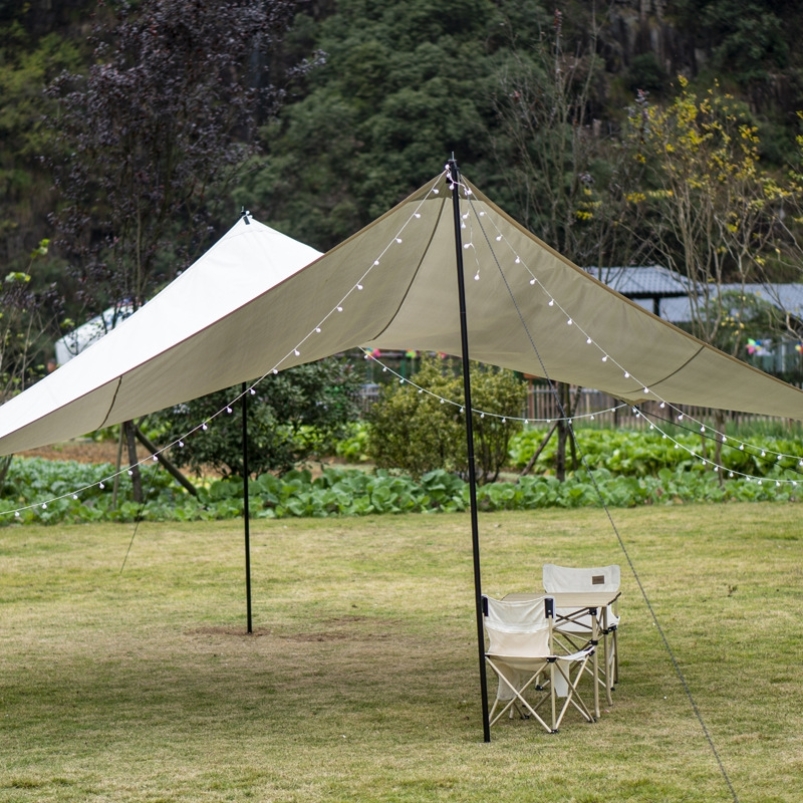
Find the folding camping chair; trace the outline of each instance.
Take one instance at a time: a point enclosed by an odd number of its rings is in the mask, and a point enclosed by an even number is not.
[[[543,567],[543,583],[545,591],[549,594],[584,592],[609,592],[616,595],[620,586],[620,566],[615,564],[603,567],[583,568],[565,567],[546,563]],[[619,616],[612,606],[606,606],[599,621],[599,634],[603,639],[604,655],[602,675],[604,679],[607,699],[611,703],[610,692],[618,681],[619,668],[618,655],[618,634]],[[591,612],[586,608],[556,608],[555,631],[567,641],[565,645],[568,650],[575,650],[593,638],[594,624]]]
[[[570,655],[556,655],[552,648],[552,626],[554,618],[554,601],[548,597],[519,601],[498,600],[483,596],[486,630],[489,642],[485,658],[498,677],[497,695],[490,713],[490,725],[495,724],[507,711],[512,718],[514,708],[523,718],[534,717],[549,733],[557,731],[570,704],[577,709],[586,721],[593,722],[592,716],[579,694],[577,687],[589,658],[594,654],[594,646],[589,646]],[[537,711],[548,701],[551,711],[543,717]],[[564,698],[561,710],[557,711],[557,698]]]

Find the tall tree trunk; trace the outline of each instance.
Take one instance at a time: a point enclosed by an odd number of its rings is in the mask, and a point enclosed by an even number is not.
[[[4,486],[6,478],[8,474],[12,459],[13,455],[8,455],[0,458],[0,493]]]
[[[125,437],[125,427],[121,425],[118,437],[118,444],[116,466],[116,471],[113,486],[112,509],[116,511],[119,492],[120,470],[121,472],[123,444]]]
[[[717,473],[719,485],[723,487],[724,481],[724,472],[721,467],[722,463],[722,450],[723,444],[722,437],[716,437],[714,457],[713,459],[716,465],[720,467]],[[725,428],[725,410],[716,409],[715,412],[715,430],[724,436]]]
[[[558,434],[558,439],[556,455],[556,464],[555,466],[557,479],[561,482],[565,481],[566,467],[566,445],[569,429],[567,422],[563,417],[558,422],[557,432]]]
[[[566,445],[569,440],[571,448],[571,462],[572,470],[578,470],[578,458],[574,433],[569,421],[573,416],[580,399],[582,388],[578,386],[573,399],[570,385],[566,383],[557,383],[557,391],[560,401],[561,418],[557,422],[558,441],[556,455],[556,477],[561,482],[565,481],[566,467]]]
[[[133,497],[135,502],[141,504],[143,500],[142,481],[138,463],[134,425],[133,421],[128,420],[123,425],[125,430],[129,459],[129,464],[131,469],[132,479]]]

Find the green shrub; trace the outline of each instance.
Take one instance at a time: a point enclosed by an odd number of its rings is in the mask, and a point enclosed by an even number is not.
[[[359,463],[369,461],[369,435],[367,423],[361,422],[352,422],[345,431],[344,436],[336,443],[334,451],[336,456],[341,458],[350,463]]]
[[[249,474],[259,474],[269,471],[285,472],[309,458],[333,453],[336,443],[346,431],[345,427],[358,416],[357,395],[361,378],[348,360],[329,358],[292,368],[264,378],[247,397]],[[214,425],[203,432],[197,432],[198,423],[213,417],[242,392],[240,385],[152,414],[147,425],[161,433],[160,444],[176,442],[182,438],[183,447],[171,449],[170,458],[178,467],[190,466],[199,476],[210,466],[224,475],[243,476],[242,431],[242,409],[241,401],[216,417]]]
[[[425,356],[414,378],[416,387],[403,380],[385,385],[369,414],[369,453],[379,468],[398,468],[417,478],[437,468],[466,475],[468,466],[464,414],[459,406],[463,397],[463,379],[455,375],[451,361]],[[510,419],[520,416],[524,405],[526,388],[510,371],[473,364],[472,369],[472,404],[475,410],[484,410],[495,415],[475,413],[472,418],[478,479],[481,483],[496,480],[501,468],[507,464],[511,436],[522,427],[519,421]]]

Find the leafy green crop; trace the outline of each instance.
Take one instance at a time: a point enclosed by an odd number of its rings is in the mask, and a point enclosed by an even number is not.
[[[640,477],[655,476],[662,469],[703,471],[710,470],[710,462],[714,459],[716,444],[706,433],[695,434],[683,431],[667,436],[656,430],[640,431],[577,429],[576,434],[579,453],[583,456],[583,467],[587,469],[605,469],[617,475]],[[800,440],[762,437],[751,437],[743,441],[727,441],[722,444],[721,464],[726,470],[759,477],[774,476],[773,472],[779,468],[794,469],[803,457],[803,444]],[[545,431],[532,429],[514,436],[510,451],[511,464],[518,469],[525,466],[545,435]],[[549,471],[554,464],[556,442],[554,437],[541,454],[535,465],[535,472]],[[776,456],[780,453],[787,456],[779,461]],[[703,460],[709,461],[708,468]]]
[[[112,473],[111,466],[15,458],[0,500],[0,523],[29,522],[51,523],[101,521],[182,521],[227,519],[243,516],[243,482],[239,477],[217,480],[200,490],[196,499],[179,488],[156,466],[144,466],[145,505],[131,502],[131,487],[126,474],[121,479],[117,507],[112,507],[112,482],[105,479],[103,488],[98,484]],[[797,473],[776,464],[763,480],[729,479],[721,484],[716,472],[662,467],[652,476],[618,475],[603,467],[593,472],[579,471],[562,483],[549,476],[527,476],[516,482],[488,483],[477,490],[480,511],[525,510],[554,507],[573,508],[606,505],[613,507],[735,501],[801,501],[803,487],[778,480],[797,480]],[[250,516],[257,518],[350,516],[410,512],[427,513],[464,511],[469,505],[469,488],[462,478],[440,469],[426,473],[418,480],[386,470],[370,472],[353,469],[327,468],[315,479],[309,470],[292,471],[280,478],[267,473],[248,483]]]

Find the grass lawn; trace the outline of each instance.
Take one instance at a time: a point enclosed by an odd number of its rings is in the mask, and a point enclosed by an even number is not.
[[[252,524],[254,635],[246,636],[241,523],[140,524],[121,574],[134,525],[0,528],[0,802],[56,801],[555,801],[583,803],[733,800],[603,510],[491,514],[480,516],[484,591],[491,595],[539,588],[543,562],[583,565],[622,564],[621,679],[611,708],[592,726],[569,713],[558,735],[548,735],[532,721],[504,720],[493,728],[491,745],[482,743],[468,514],[258,522]],[[803,510],[792,504],[736,504],[614,510],[613,516],[741,803],[800,803],[803,769]]]

